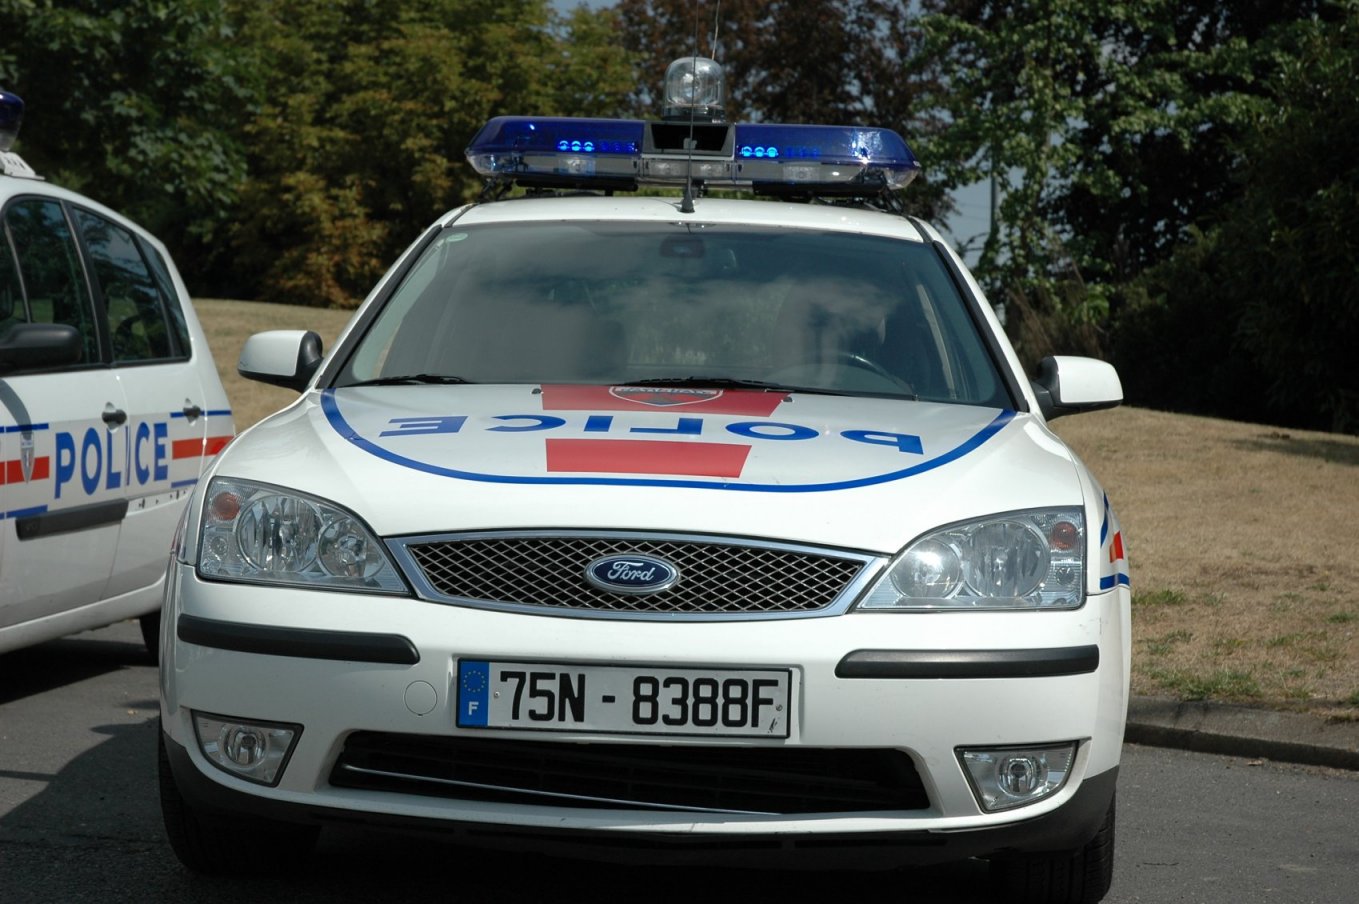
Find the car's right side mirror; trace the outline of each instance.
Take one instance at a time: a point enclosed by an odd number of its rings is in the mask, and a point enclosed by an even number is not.
[[[300,392],[305,390],[323,360],[321,337],[315,331],[277,330],[258,333],[248,338],[242,349],[237,368],[239,374],[244,378],[293,389]]]
[[[1106,362],[1091,358],[1068,356],[1048,356],[1040,362],[1038,376],[1031,383],[1043,415],[1048,420],[1064,415],[1116,407],[1124,400],[1121,382],[1114,367]]]

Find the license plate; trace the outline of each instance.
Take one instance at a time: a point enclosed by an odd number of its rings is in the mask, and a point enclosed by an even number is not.
[[[458,660],[457,726],[462,727],[637,734],[789,738],[790,671],[785,669],[753,670],[687,669],[640,666],[575,665],[469,660]]]

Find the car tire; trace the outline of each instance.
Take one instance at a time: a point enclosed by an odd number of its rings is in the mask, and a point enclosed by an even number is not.
[[[1094,904],[1104,898],[1112,885],[1115,835],[1115,802],[1111,801],[1105,818],[1096,834],[1085,846],[1074,852],[997,858],[990,862],[990,875],[999,900],[1012,904]]]
[[[159,665],[161,612],[158,608],[155,612],[145,614],[138,619],[142,638],[153,665]]]
[[[159,734],[158,771],[161,807],[164,825],[172,848],[183,865],[193,872],[211,875],[280,875],[295,871],[304,863],[315,844],[320,827],[289,824],[266,819],[203,812],[193,807],[180,792],[170,765],[164,735]]]

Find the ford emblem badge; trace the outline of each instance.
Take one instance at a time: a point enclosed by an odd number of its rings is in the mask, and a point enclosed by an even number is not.
[[[585,576],[589,583],[600,589],[616,593],[640,595],[663,591],[675,585],[680,577],[679,568],[662,559],[644,554],[617,554],[595,559],[588,564],[585,570]]]

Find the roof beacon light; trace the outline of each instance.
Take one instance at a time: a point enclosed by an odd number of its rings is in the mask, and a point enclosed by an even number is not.
[[[0,88],[0,152],[8,152],[16,139],[22,121],[24,109],[24,102],[16,95]]]
[[[849,126],[770,124],[709,124],[698,128],[719,133],[691,153],[668,136],[673,130],[688,135],[690,129],[675,122],[658,123],[635,120],[568,118],[496,117],[480,130],[465,153],[476,172],[489,179],[542,187],[593,190],[633,190],[642,185],[682,186],[689,177],[707,189],[752,190],[766,194],[870,196],[905,187],[920,171],[919,163],[901,136],[889,129]]]
[[[39,178],[21,157],[10,150],[16,140],[23,117],[24,102],[16,95],[0,88],[0,175],[35,179]]]
[[[710,58],[700,57],[686,57],[673,61],[667,69],[665,77],[665,101],[662,116],[669,121],[719,122],[724,120],[725,76],[720,64]]]

